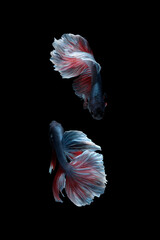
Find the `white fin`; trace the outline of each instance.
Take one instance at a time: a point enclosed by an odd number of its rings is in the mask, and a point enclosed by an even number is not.
[[[101,150],[101,147],[95,144],[92,140],[87,137],[87,135],[80,131],[76,131],[70,130],[72,131],[65,131],[62,139],[62,143],[65,154],[69,157],[73,157],[76,155],[73,153],[80,152],[78,151],[84,152],[86,150],[92,151]]]
[[[50,57],[51,62],[55,65],[54,67],[56,71],[59,71],[63,79],[64,78],[69,78],[78,76],[81,74],[89,67],[88,62],[93,62],[96,66],[99,71],[101,67],[100,66],[95,60],[92,51],[89,46],[87,40],[79,35],[69,34],[63,34],[61,38],[62,39],[56,40],[58,39],[54,39],[53,46],[56,49],[51,52],[51,59]]]

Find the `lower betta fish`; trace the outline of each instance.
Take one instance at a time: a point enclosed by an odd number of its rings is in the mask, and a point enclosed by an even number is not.
[[[92,142],[83,132],[79,131],[64,131],[60,123],[55,122],[57,121],[52,121],[50,125],[50,141],[53,151],[52,159],[49,170],[50,174],[55,168],[56,164],[56,159],[58,159],[59,167],[54,178],[52,190],[55,201],[59,202],[63,202],[60,198],[59,193],[63,195],[62,191],[64,188],[68,197],[76,206],[80,206],[89,205],[93,200],[95,196],[98,197],[104,193],[105,187],[106,182],[107,184],[106,175],[104,170],[103,159],[103,155],[94,151],[101,150],[101,147]]]
[[[103,94],[101,77],[100,73],[101,67],[99,63],[97,63],[86,39],[79,35],[69,34],[63,34],[60,40],[54,39],[53,46],[56,49],[51,52],[51,57],[50,59],[54,66],[55,71],[59,71],[62,77],[68,79],[68,78],[77,77],[74,80],[72,85],[76,95],[85,101],[83,104],[84,109],[88,109],[94,119],[99,120],[103,119],[104,112],[107,105],[105,101],[105,94]]]

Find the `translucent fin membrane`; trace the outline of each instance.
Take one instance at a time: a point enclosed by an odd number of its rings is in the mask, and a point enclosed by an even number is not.
[[[54,66],[55,71],[59,71],[60,75],[61,73],[62,78],[65,78],[78,77],[78,79],[74,80],[73,84],[73,88],[75,92],[76,95],[83,98],[83,94],[87,97],[88,97],[91,90],[91,86],[92,66],[91,62],[96,65],[97,71],[100,71],[101,67],[100,66],[95,60],[92,51],[89,46],[87,40],[79,35],[67,34],[63,34],[60,40],[54,39],[53,46],[56,49],[51,52],[51,57],[50,59]]]
[[[52,188],[53,194],[55,201],[60,202],[64,202],[60,199],[59,194],[60,191],[63,196],[62,190],[64,189],[65,185],[65,176],[64,172],[60,166],[57,172],[53,182],[53,186]]]
[[[106,181],[106,176],[104,170],[103,162],[103,158],[102,154],[94,153],[96,152],[91,152],[87,150],[82,154],[76,157],[70,164],[72,168],[69,174],[66,173],[66,192],[68,197],[74,204],[78,206],[82,206],[90,204],[93,200],[95,196],[98,197],[102,194],[104,193]]]
[[[73,131],[65,131],[63,136],[62,143],[65,154],[70,158],[71,157],[72,159],[75,155],[75,153],[80,151],[83,152],[86,150],[94,151],[99,150],[101,150],[101,147],[97,145],[88,138],[87,135],[80,131],[75,131],[71,130]]]
[[[55,150],[52,150],[52,156],[50,165],[49,170],[50,175],[53,169],[54,170],[56,166],[56,160],[57,162],[56,158],[56,154]]]
[[[87,98],[89,97],[91,89],[91,73],[90,69],[88,69],[85,71],[78,77],[74,80],[72,85],[73,89],[74,90],[76,95],[81,98],[85,98],[83,97],[84,95],[86,99]]]
[[[63,34],[60,40],[54,39],[53,46],[55,50],[51,52],[51,57],[50,59],[53,64],[55,64],[55,70],[60,72],[61,76],[64,78],[69,78],[74,77],[79,75],[88,67],[86,63],[86,60],[90,60],[95,61],[87,41],[82,37],[78,35],[68,34]]]

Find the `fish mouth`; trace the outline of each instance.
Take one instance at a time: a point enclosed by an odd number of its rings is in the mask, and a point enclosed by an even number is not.
[[[57,129],[61,126],[60,125],[58,122],[54,121],[52,121],[49,125],[50,131],[52,131]]]
[[[64,130],[61,124],[55,121],[52,121],[49,126],[50,127],[50,131],[49,129],[50,133],[51,133],[55,134],[62,137],[62,136],[64,132]]]
[[[103,119],[104,115],[104,111],[100,109],[95,110],[97,111],[91,111],[91,113],[92,117],[96,120],[100,120]]]
[[[49,126],[51,127],[55,127],[60,124],[54,120],[54,121],[51,122]]]
[[[96,116],[92,115],[92,117],[96,120],[102,120],[103,118],[103,114],[102,116],[98,115],[100,116]]]

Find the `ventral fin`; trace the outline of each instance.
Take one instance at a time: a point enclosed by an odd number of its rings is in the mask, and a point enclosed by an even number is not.
[[[52,154],[51,161],[49,169],[49,172],[51,175],[52,171],[53,169],[54,171],[56,164],[56,154],[55,150],[52,150]]]

